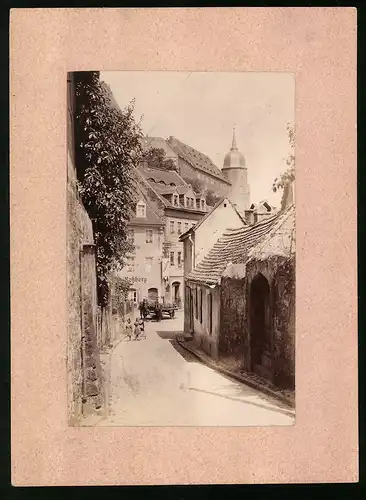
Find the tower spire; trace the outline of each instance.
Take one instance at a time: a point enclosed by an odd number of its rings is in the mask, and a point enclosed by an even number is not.
[[[235,126],[234,124],[233,131],[233,135],[232,144],[231,151],[237,150],[236,139],[235,130]]]

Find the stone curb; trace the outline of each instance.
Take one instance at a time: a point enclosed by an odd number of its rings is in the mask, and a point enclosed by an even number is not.
[[[193,348],[187,345],[185,341],[177,337],[175,338],[181,347],[182,347],[192,354],[202,362],[211,368],[227,376],[247,385],[264,393],[280,401],[285,404],[292,409],[295,414],[295,407],[294,402],[285,396],[251,379],[245,377],[229,370],[212,362]]]

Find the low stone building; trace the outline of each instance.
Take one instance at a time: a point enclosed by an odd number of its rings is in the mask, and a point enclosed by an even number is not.
[[[194,342],[211,356],[227,364],[231,369],[251,372],[265,378],[278,387],[292,389],[294,384],[295,332],[295,209],[292,205],[282,212],[259,222],[255,225],[229,230],[219,239],[208,253],[186,276],[185,330],[193,335]]]

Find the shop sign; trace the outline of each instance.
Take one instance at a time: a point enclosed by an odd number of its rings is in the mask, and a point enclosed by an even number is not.
[[[135,276],[131,277],[127,277],[126,279],[131,283],[147,283],[147,278],[145,277],[140,277]]]

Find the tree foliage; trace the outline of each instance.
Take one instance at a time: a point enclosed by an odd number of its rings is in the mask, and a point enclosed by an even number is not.
[[[278,178],[274,180],[272,188],[275,193],[279,190],[282,190],[281,208],[283,209],[286,205],[288,195],[290,190],[290,186],[295,179],[295,158],[294,154],[295,142],[295,135],[294,126],[288,122],[287,126],[287,130],[290,152],[286,160],[287,167],[283,174]]]
[[[173,160],[166,158],[165,151],[161,148],[150,148],[144,152],[142,156],[142,160],[147,162],[149,168],[155,169],[166,170],[177,170],[177,167]]]
[[[85,208],[92,222],[96,248],[98,291],[99,305],[106,306],[109,290],[107,276],[113,270],[118,271],[124,265],[124,256],[133,249],[127,240],[126,225],[130,216],[135,193],[133,177],[133,170],[141,158],[140,138],[141,134],[140,126],[134,120],[134,101],[123,110],[116,107],[106,89],[99,79],[99,72],[79,72],[75,74],[76,83],[75,110],[75,150],[79,192]]]
[[[208,190],[206,194],[206,201],[209,206],[215,206],[222,197],[215,194],[212,190]]]
[[[204,187],[200,180],[199,180],[196,178],[190,178],[186,177],[185,179],[184,177],[185,182],[186,182],[191,185],[193,190],[196,194],[200,194],[203,193],[204,189]]]

